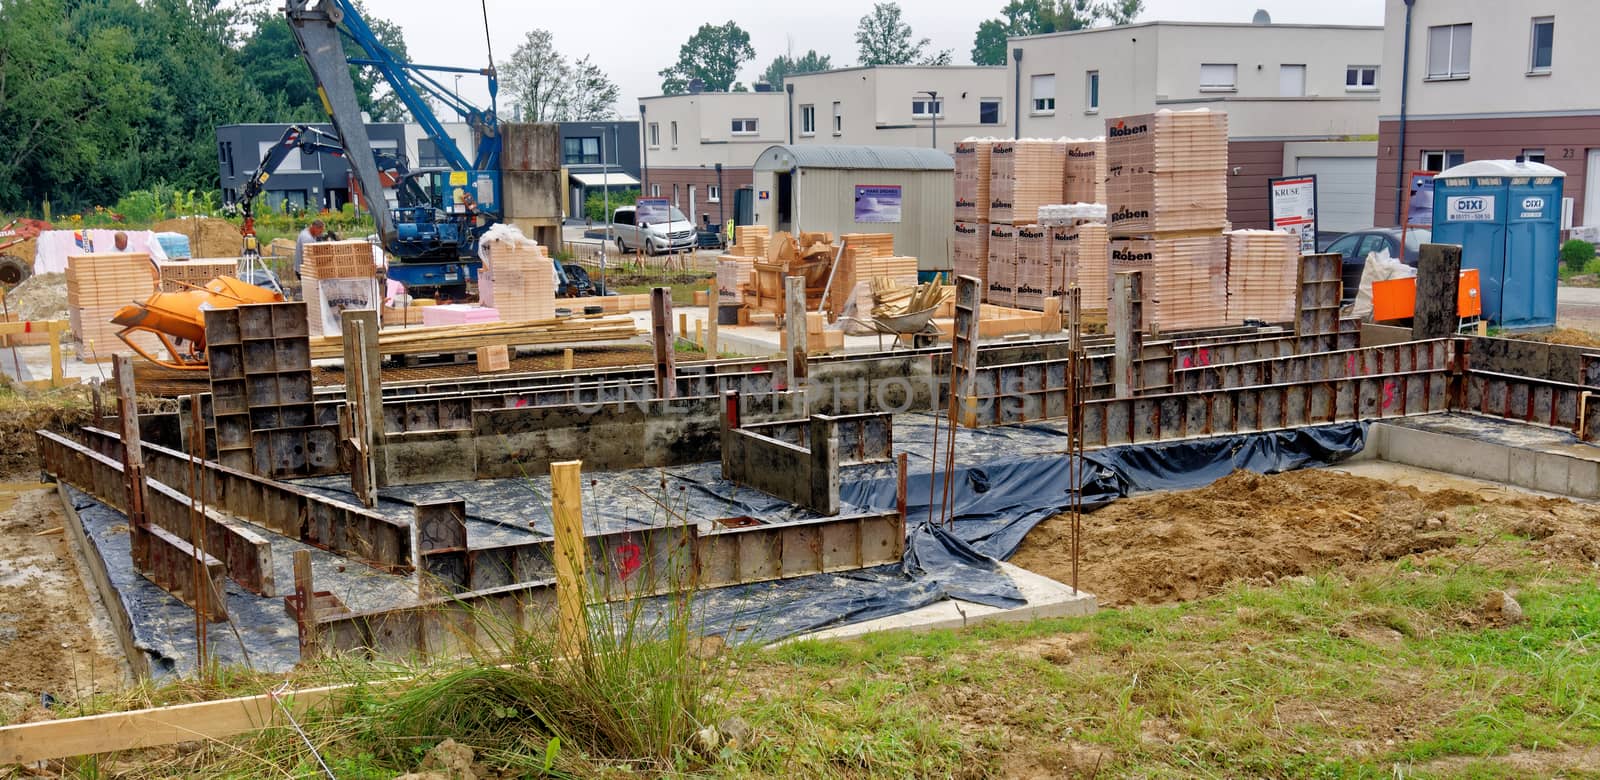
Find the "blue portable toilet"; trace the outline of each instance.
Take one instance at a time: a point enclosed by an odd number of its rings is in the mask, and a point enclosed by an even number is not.
[[[1478,269],[1484,319],[1510,329],[1554,326],[1556,319],[1556,289],[1558,274],[1561,207],[1565,173],[1545,164],[1503,160],[1472,161],[1446,170],[1435,177],[1432,241],[1463,246],[1462,268]]]

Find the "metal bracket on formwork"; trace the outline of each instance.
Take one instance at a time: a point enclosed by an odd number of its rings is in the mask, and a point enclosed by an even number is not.
[[[655,381],[657,398],[665,400],[674,397],[676,393],[675,347],[676,336],[672,324],[672,305],[669,288],[658,287],[651,290],[652,341],[654,352]]]
[[[786,365],[790,390],[802,390],[808,374],[808,356],[805,278],[797,276],[786,276],[784,282],[785,319]]]
[[[368,508],[376,506],[378,487],[387,481],[380,452],[383,436],[381,370],[381,356],[378,350],[378,314],[374,309],[341,311],[341,330],[346,382],[346,401],[350,408],[351,474],[352,491]]]
[[[1115,398],[1130,398],[1139,388],[1137,363],[1142,351],[1142,330],[1144,323],[1142,300],[1142,271],[1123,271],[1114,274],[1109,326],[1114,336],[1113,371]]]
[[[952,422],[963,427],[977,427],[976,414],[976,383],[981,306],[981,282],[977,278],[963,275],[956,278],[955,318],[952,333],[952,369],[951,400],[949,410]]]

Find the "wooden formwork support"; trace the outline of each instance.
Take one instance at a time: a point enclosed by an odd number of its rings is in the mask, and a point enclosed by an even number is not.
[[[370,310],[347,310],[341,313],[341,327],[350,428],[345,447],[349,455],[352,491],[365,507],[376,506],[378,488],[386,482],[380,471],[385,461],[379,449],[383,443],[383,403],[381,383],[381,356],[378,350],[378,312]]]
[[[657,398],[668,399],[676,396],[675,337],[672,326],[672,302],[669,288],[657,287],[651,291],[652,339],[654,355],[655,383]]]
[[[587,614],[588,593],[586,586],[587,551],[584,539],[581,493],[581,460],[550,464],[555,557],[558,650],[572,657],[580,656],[587,648],[589,633]]]
[[[1114,274],[1109,321],[1109,327],[1115,339],[1112,372],[1115,398],[1126,398],[1135,394],[1141,388],[1136,363],[1142,352],[1142,331],[1144,327],[1143,306],[1143,277],[1141,271],[1125,271]]]
[[[974,414],[976,373],[979,363],[979,345],[982,282],[974,277],[958,276],[956,282],[955,315],[952,334],[950,405],[947,413],[952,423],[965,427],[975,427],[977,423]]]

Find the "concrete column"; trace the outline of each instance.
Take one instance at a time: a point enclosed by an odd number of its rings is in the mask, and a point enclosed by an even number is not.
[[[785,294],[785,329],[787,346],[786,359],[790,389],[801,390],[808,375],[807,357],[808,357],[805,285],[804,277],[786,276],[784,280]]]
[[[1413,340],[1447,338],[1454,334],[1459,324],[1457,307],[1460,267],[1462,250],[1460,246],[1440,244],[1423,244],[1419,254],[1412,336]]]
[[[819,513],[830,516],[839,514],[840,508],[839,488],[840,484],[837,428],[834,420],[818,415],[809,417],[809,449],[811,454],[809,471],[811,508]]]
[[[670,288],[658,287],[651,291],[652,339],[654,352],[656,391],[658,399],[669,399],[676,396],[675,352],[676,337],[673,331],[671,293]]]

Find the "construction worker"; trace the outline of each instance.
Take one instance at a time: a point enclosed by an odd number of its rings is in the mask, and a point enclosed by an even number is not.
[[[126,233],[122,231],[117,231],[114,235],[114,244],[116,252],[128,252],[129,239]]]
[[[307,244],[321,241],[325,231],[325,223],[320,219],[315,219],[297,235],[293,270],[299,279],[304,259],[304,249]]]

